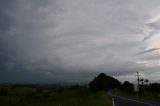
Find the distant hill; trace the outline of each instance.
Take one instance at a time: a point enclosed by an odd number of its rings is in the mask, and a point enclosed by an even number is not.
[[[93,91],[100,91],[107,90],[119,87],[121,85],[120,81],[114,78],[103,73],[100,73],[99,75],[92,80],[89,84],[89,88]]]

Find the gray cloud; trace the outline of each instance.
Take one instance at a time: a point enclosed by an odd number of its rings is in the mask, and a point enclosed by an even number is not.
[[[141,55],[152,52],[160,49],[158,48],[151,48],[151,49],[140,52],[135,55]]]
[[[159,8],[159,1],[150,1],[146,2],[145,0],[124,1],[114,0],[88,0],[84,1],[78,0],[66,0],[68,1],[60,0],[27,0],[29,1],[19,0],[10,1],[0,0],[0,34],[0,68],[1,82],[59,82],[63,81],[74,82],[82,82],[89,81],[97,74],[101,72],[119,77],[120,78],[124,75],[130,75],[140,70],[147,73],[150,70],[146,67],[135,63],[143,57],[135,58],[133,55],[141,46],[143,38],[149,36],[147,30],[144,34],[144,26],[155,27],[160,27],[156,25],[146,24],[146,23],[152,16],[152,12]],[[151,49],[149,50],[142,53],[154,51],[156,49]]]

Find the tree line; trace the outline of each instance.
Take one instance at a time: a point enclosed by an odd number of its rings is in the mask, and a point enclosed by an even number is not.
[[[89,87],[91,91],[96,91],[94,92],[101,91],[112,89],[118,88],[118,89],[128,92],[134,92],[134,84],[130,83],[129,81],[125,81],[122,83],[118,80],[111,76],[105,74],[105,73],[101,73],[96,77],[89,83]],[[147,83],[150,81],[147,79],[139,79],[141,83],[140,82],[139,88],[139,92],[142,93],[144,92],[144,90],[155,92],[160,92],[160,83],[149,83],[151,84]]]

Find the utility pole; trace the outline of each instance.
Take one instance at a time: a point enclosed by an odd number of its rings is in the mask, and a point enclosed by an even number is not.
[[[139,76],[139,72],[137,72],[137,76],[138,86],[137,96],[138,98],[139,86],[139,79],[140,81]]]
[[[138,84],[138,89],[139,87],[139,79],[140,81],[139,76],[139,72],[137,72],[137,76],[138,80],[137,78]]]

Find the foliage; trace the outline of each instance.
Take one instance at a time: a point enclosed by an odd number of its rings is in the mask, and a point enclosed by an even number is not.
[[[12,95],[21,96],[28,96],[33,94],[36,93],[36,89],[35,88],[25,87],[17,87],[13,89],[12,90],[12,94],[11,92]]]
[[[4,88],[0,88],[0,96],[3,96],[8,95],[8,90]]]
[[[61,93],[59,92],[54,93],[51,98],[40,100],[35,100],[27,106],[52,106],[50,105],[57,106],[111,106],[111,103],[105,96],[104,97],[102,92],[94,93],[90,92],[88,89],[85,88],[81,89],[75,89],[73,90],[69,89],[62,92]]]
[[[111,102],[103,95],[105,93],[101,92],[94,93],[84,86],[81,86],[75,85],[65,88],[67,87],[63,86],[64,89],[62,91],[56,90],[58,91],[52,91],[49,85],[48,90],[46,85],[45,85],[42,87],[38,86],[16,86],[0,87],[0,89],[2,88],[8,92],[0,96],[0,106],[53,106],[51,105],[56,106],[111,106]],[[61,84],[59,88],[61,88],[62,86]],[[56,86],[55,86],[57,90],[58,87]],[[53,89],[53,86],[52,87]]]
[[[160,83],[153,83],[149,85],[147,89],[149,91],[156,92],[160,92]]]
[[[121,90],[128,92],[132,92],[130,93],[134,92],[134,85],[131,83],[127,81],[125,81],[121,86]]]
[[[89,83],[89,88],[93,91],[97,91],[95,92],[100,91],[107,90],[115,88],[120,86],[120,82],[116,79],[110,76],[105,75],[107,74],[102,73],[100,74],[96,77],[93,79],[94,80]]]
[[[144,83],[142,86],[142,83],[139,87],[138,98],[139,99],[154,101],[158,101],[159,103],[160,99],[160,84],[158,83],[153,83],[149,85],[148,84],[144,85]],[[121,89],[118,90],[117,94],[123,96],[135,98],[137,98],[137,93],[135,92],[133,92],[133,84],[127,81],[126,81],[121,85]]]
[[[120,90],[119,90],[115,93],[118,93],[116,94],[120,96],[127,97],[137,99],[144,100],[155,101],[160,102],[160,98],[159,95],[158,97],[159,93],[147,91],[144,91],[143,95],[142,93],[139,93],[138,99],[137,97],[137,93],[133,93]]]

